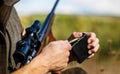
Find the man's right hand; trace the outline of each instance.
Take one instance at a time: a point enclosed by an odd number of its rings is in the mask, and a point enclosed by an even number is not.
[[[46,60],[45,61],[49,62],[47,63],[48,65],[49,70],[52,71],[58,71],[66,67],[67,67],[67,66],[69,59],[70,52],[69,51],[71,50],[71,46],[67,40],[65,41],[59,40],[61,41],[55,41],[48,44],[43,50],[40,55],[40,56],[43,55],[41,56],[45,58],[42,58]]]
[[[45,47],[44,47],[42,51],[37,57],[32,60],[30,64],[33,64],[33,66],[35,70],[33,71],[37,71],[33,73],[39,72],[39,74],[43,74],[38,71],[42,70],[41,67],[47,72],[50,71],[57,71],[61,70],[66,67],[67,67],[67,66],[69,59],[70,51],[72,47],[71,46],[67,40],[66,41],[60,40],[59,41],[55,41],[51,42]]]

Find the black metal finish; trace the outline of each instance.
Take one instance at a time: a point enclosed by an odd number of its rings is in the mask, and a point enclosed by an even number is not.
[[[88,44],[87,41],[89,37],[87,34],[83,33],[82,37],[81,37],[76,41],[72,43],[71,42],[72,48],[72,50],[71,50],[73,54],[74,54],[77,59],[78,62],[81,63],[85,60],[87,59],[90,54],[88,53],[89,49],[87,47]]]
[[[0,6],[4,4],[4,1],[2,0],[0,0]]]

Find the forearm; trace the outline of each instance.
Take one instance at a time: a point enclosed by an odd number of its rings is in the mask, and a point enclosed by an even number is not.
[[[28,65],[26,65],[18,70],[10,74],[45,74],[49,71],[48,66],[48,64],[43,60],[45,59],[39,59],[39,57],[37,57],[31,61]],[[41,56],[41,58],[42,58],[42,57]]]
[[[43,67],[39,67],[42,68],[38,70],[37,68],[31,68],[31,66],[29,67],[30,66],[26,66],[10,74],[46,74],[47,72],[47,70]]]

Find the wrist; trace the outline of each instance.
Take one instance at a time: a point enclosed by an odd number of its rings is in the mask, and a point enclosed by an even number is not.
[[[44,74],[48,72],[49,72],[49,63],[46,59],[41,53],[40,55],[39,55],[32,60],[29,65],[30,65],[31,69],[30,67],[30,71],[33,71],[33,73],[38,74]]]
[[[38,56],[34,58],[31,62],[23,67],[12,73],[10,74],[47,74],[45,73],[49,72],[50,68],[49,70],[49,64],[46,59],[45,59],[43,55],[38,55]]]

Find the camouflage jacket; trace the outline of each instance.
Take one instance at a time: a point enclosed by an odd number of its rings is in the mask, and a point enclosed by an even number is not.
[[[16,11],[14,7],[14,4],[18,2],[20,0],[0,0],[0,74],[9,74],[11,70],[12,72],[15,67],[16,67],[14,62],[13,57],[12,55],[16,47],[16,42],[21,39],[21,37],[22,27],[18,16]]]

